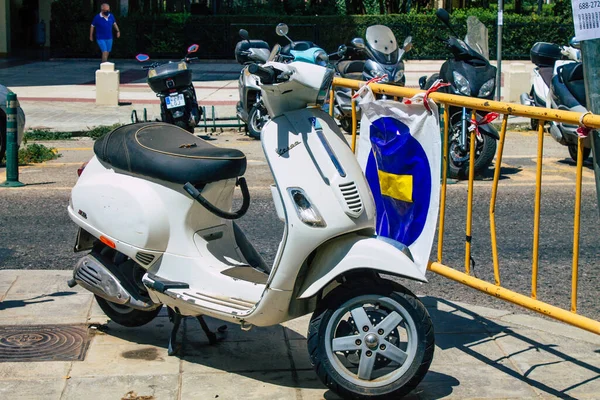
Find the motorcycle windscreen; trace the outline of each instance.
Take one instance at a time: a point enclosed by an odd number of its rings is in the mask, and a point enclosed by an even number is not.
[[[467,20],[467,33],[465,37],[465,41],[468,46],[473,50],[482,55],[485,59],[489,61],[488,30],[485,25],[474,16],[469,16]]]
[[[366,33],[366,38],[367,44],[372,51],[378,62],[388,64],[397,63],[399,50],[396,39],[391,29],[383,25],[375,25],[367,28]]]

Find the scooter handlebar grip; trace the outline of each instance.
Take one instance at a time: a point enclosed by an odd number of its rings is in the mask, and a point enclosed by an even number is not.
[[[264,83],[269,84],[273,83],[275,80],[275,70],[271,67],[262,67],[257,64],[249,64],[248,71],[252,74],[259,76]]]

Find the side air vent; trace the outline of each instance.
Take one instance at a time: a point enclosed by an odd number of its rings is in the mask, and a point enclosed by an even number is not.
[[[84,282],[91,286],[95,286],[99,284],[102,280],[100,273],[95,266],[88,262],[84,262],[82,266],[79,268],[77,270],[75,278]]]
[[[348,182],[339,185],[340,190],[347,206],[350,214],[354,216],[357,216],[361,214],[363,209],[363,204],[357,187],[354,182]]]
[[[140,252],[138,252],[135,257],[137,261],[144,265],[148,265],[152,263],[154,260],[155,256],[152,254]]]

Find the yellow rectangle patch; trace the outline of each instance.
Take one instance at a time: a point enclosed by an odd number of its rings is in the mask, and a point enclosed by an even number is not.
[[[378,174],[380,185],[382,195],[394,198],[395,199],[407,202],[413,202],[413,175],[397,175],[378,170]]]

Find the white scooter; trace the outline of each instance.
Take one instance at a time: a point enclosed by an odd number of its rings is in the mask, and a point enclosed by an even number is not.
[[[175,324],[169,345],[170,354],[176,351],[175,335],[182,316],[197,317],[212,343],[217,339],[201,318],[205,315],[240,324],[242,329],[273,325],[313,312],[308,333],[308,351],[319,378],[334,392],[350,398],[392,398],[406,394],[416,387],[428,370],[433,355],[434,339],[431,319],[421,301],[396,282],[380,277],[380,273],[425,282],[425,271],[416,266],[406,245],[374,235],[375,206],[363,172],[334,120],[320,109],[329,91],[334,70],[300,61],[287,64],[270,62],[262,66],[250,65],[250,73],[260,76],[265,104],[272,118],[262,130],[262,146],[275,181],[272,191],[277,214],[286,227],[273,265],[268,267],[233,220],[243,216],[251,203],[245,179],[246,159],[240,150],[215,147],[177,127],[161,123],[143,123],[120,127],[95,143],[95,156],[86,166],[72,192],[68,213],[80,228],[75,250],[92,250],[77,263],[71,285],[79,284],[94,293],[100,306],[113,321],[126,326],[140,326],[155,318],[162,304],[166,305]],[[240,186],[244,198],[240,210],[231,212],[235,186]]]
[[[532,84],[530,92],[521,94],[520,99],[521,104],[546,108],[550,108],[551,99],[550,88],[553,76],[555,76],[557,67],[570,63],[578,62],[581,58],[580,51],[571,45],[575,44],[571,41],[570,46],[560,46],[552,43],[538,42],[533,45],[530,54],[531,60],[536,66],[532,72]],[[538,130],[538,119],[531,119],[531,130]]]

